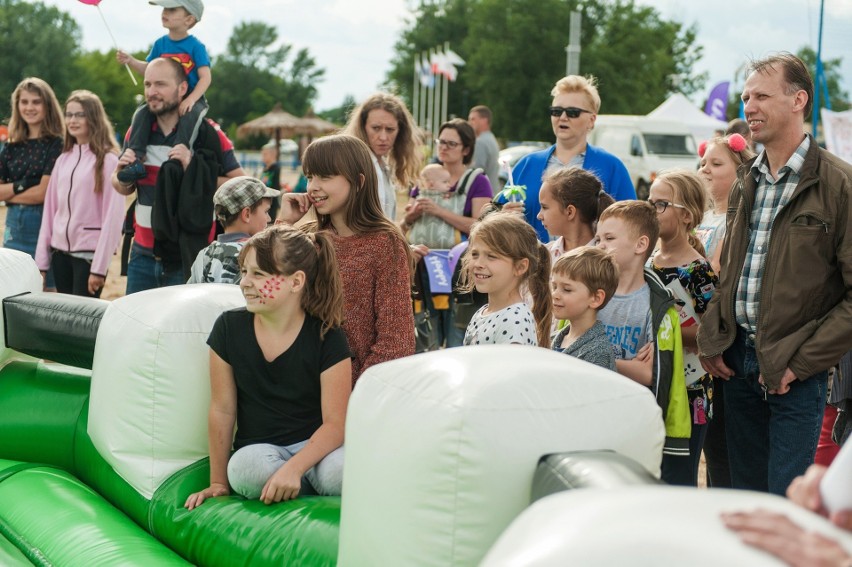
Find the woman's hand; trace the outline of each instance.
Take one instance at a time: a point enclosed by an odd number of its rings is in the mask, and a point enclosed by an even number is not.
[[[417,207],[421,212],[421,214],[426,214],[441,218],[446,210],[438,205],[430,199],[425,197],[418,197],[416,203]]]
[[[189,510],[192,510],[202,504],[206,499],[219,496],[229,495],[230,491],[227,485],[219,483],[212,483],[209,487],[199,492],[191,494],[187,499],[184,506]]]
[[[301,480],[303,475],[288,463],[281,466],[267,481],[260,495],[260,500],[266,504],[270,504],[288,500],[295,499],[299,494],[301,487]]]
[[[405,213],[403,221],[406,225],[411,226],[415,222],[422,216],[423,212],[418,203],[419,202],[411,200],[404,208]]]
[[[95,295],[100,289],[104,287],[105,283],[105,277],[95,274],[90,274],[88,280],[88,290],[90,294]]]

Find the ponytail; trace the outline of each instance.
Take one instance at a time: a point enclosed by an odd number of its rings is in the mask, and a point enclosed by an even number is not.
[[[323,338],[327,331],[343,324],[344,303],[342,282],[337,263],[335,250],[330,236],[324,232],[307,233],[308,238],[313,241],[317,256],[313,277],[306,280],[301,303],[303,310],[322,321],[320,337]]]
[[[551,254],[543,244],[538,243],[536,261],[530,263],[527,280],[528,287],[533,299],[533,306],[532,310],[536,324],[536,332],[539,347],[550,348],[550,331],[552,319],[552,303],[550,287],[551,271]]]
[[[688,241],[691,247],[697,251],[702,257],[706,257],[706,253],[705,249],[703,245],[697,237],[694,229],[688,232],[687,235]]]
[[[601,188],[597,195],[597,205],[595,217],[593,223],[593,230],[595,230],[601,214],[606,209],[615,202],[613,198]]]

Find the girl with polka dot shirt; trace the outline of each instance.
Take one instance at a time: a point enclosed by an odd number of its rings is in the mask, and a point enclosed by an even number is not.
[[[462,290],[470,292],[473,288],[488,295],[488,302],[474,314],[466,330],[464,345],[498,344],[517,344],[536,345],[548,348],[552,308],[549,289],[550,267],[550,253],[538,240],[534,229],[516,214],[501,213],[489,216],[475,225],[470,234],[468,253],[463,257],[462,278]],[[533,300],[532,310],[524,301],[522,287],[528,290]]]

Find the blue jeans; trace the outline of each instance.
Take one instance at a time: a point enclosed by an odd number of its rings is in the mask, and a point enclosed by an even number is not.
[[[127,283],[126,294],[134,293],[151,289],[182,284],[186,283],[186,279],[180,266],[173,269],[167,269],[160,260],[143,252],[141,247],[134,242],[131,249],[127,270]]]
[[[6,226],[3,241],[3,247],[25,252],[35,259],[35,255],[43,213],[43,205],[27,205],[7,204]],[[55,288],[52,272],[48,270],[45,286],[48,290]]]
[[[735,374],[725,385],[725,423],[732,486],[783,495],[793,479],[804,472],[813,462],[821,427],[826,397],[827,371],[818,373],[804,380],[797,380],[792,383],[788,392],[782,395],[765,394],[758,380],[760,372],[753,339],[742,330],[738,330],[735,343],[722,355],[726,364]]]

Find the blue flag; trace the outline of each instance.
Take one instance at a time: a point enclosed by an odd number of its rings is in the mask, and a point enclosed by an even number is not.
[[[708,115],[722,121],[727,121],[726,114],[728,102],[728,97],[730,82],[727,81],[716,84],[711,91],[704,111]]]

